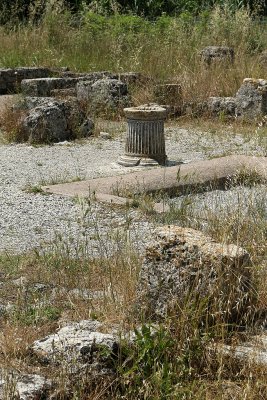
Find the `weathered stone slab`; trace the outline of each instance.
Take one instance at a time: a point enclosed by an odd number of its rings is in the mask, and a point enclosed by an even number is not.
[[[232,48],[224,46],[208,46],[203,49],[200,52],[201,59],[208,65],[210,65],[214,63],[215,62],[224,62],[233,63],[234,59],[234,51]]]
[[[76,91],[76,86],[78,82],[84,81],[88,81],[95,82],[100,79],[113,79],[118,76],[106,71],[102,72],[97,72],[76,74],[68,72],[64,75],[60,77],[47,77],[35,79],[24,79],[21,83],[21,87],[24,94],[30,96],[43,96],[47,97],[51,95],[54,90],[72,89]]]
[[[246,78],[240,88],[237,92],[235,97],[210,97],[207,103],[207,108],[210,113],[214,115],[221,115],[222,113],[227,116],[233,116],[246,119],[247,120],[254,120],[263,116],[267,114],[267,80],[262,79],[258,79]]]
[[[236,112],[236,98],[234,97],[210,97],[207,104],[209,110],[211,114],[216,115],[235,116]]]
[[[74,88],[79,80],[84,78],[64,78],[52,77],[50,78],[28,79],[24,79],[21,84],[22,91],[24,95],[31,96],[41,96],[48,97],[51,95],[51,91],[57,89],[63,89]]]
[[[237,323],[239,319],[247,310],[250,304],[250,294],[249,290],[250,284],[250,262],[249,253],[233,244],[216,243],[213,239],[196,230],[174,226],[165,226],[156,230],[154,240],[147,248],[139,278],[138,291],[138,302],[141,306],[145,314],[158,317],[165,317],[169,309],[183,307],[185,302],[195,301],[199,298],[206,302],[207,311],[211,317],[227,320],[233,320]]]
[[[0,377],[0,399],[21,400],[34,400],[46,398],[47,393],[52,385],[51,381],[46,379],[39,375],[33,374],[20,374],[17,372],[13,372],[1,370]]]
[[[112,113],[116,112],[129,104],[130,100],[129,99],[127,84],[126,84],[119,80],[115,79],[101,79],[96,81],[82,81],[77,83],[77,97],[80,102],[85,102],[93,113],[101,114]]]
[[[254,119],[262,116],[267,114],[267,80],[262,79],[258,79],[246,78],[240,88],[236,94],[236,112],[237,116],[242,117],[249,119]]]
[[[32,350],[39,359],[44,362],[59,364],[62,360],[66,360],[70,363],[92,364],[101,362],[105,363],[107,355],[112,358],[113,356],[117,354],[119,346],[118,338],[114,333],[101,333],[102,324],[95,320],[84,320],[77,323],[73,323],[60,329],[54,334],[48,336],[40,340],[35,341],[32,346]]]
[[[22,80],[27,79],[45,78],[50,76],[52,71],[47,68],[33,67],[20,67],[22,68],[10,69],[0,69],[0,94],[4,94],[15,93],[19,92],[21,88],[21,84]]]
[[[151,193],[159,191],[165,191],[171,194],[183,193],[191,188],[195,189],[214,186],[217,188],[222,187],[232,178],[237,177],[239,172],[249,174],[257,174],[263,181],[267,181],[267,157],[259,157],[239,155],[234,155],[214,159],[198,161],[182,165],[164,168],[159,168],[147,171],[138,171],[119,176],[114,176],[56,185],[42,187],[44,190],[51,193],[69,196],[81,196],[88,197],[88,193],[93,193],[103,201],[112,202],[116,204],[116,194],[121,191],[130,190],[135,194],[142,193]],[[124,204],[128,201],[119,197],[120,201]]]
[[[267,367],[267,337],[266,333],[256,336],[252,336],[250,340],[246,342],[241,345],[236,346],[224,345],[219,346],[216,348],[218,352],[239,359],[247,364],[260,365]]]

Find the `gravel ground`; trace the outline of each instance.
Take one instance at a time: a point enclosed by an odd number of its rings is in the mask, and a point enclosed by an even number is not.
[[[205,228],[206,222],[210,217],[220,215],[220,218],[225,219],[234,217],[240,220],[247,218],[248,215],[254,213],[254,220],[258,219],[262,221],[267,220],[267,186],[262,184],[249,187],[239,186],[231,188],[230,190],[216,190],[192,195],[192,194],[171,199],[170,203],[177,208],[187,207],[187,213],[193,217],[191,218],[197,218],[199,222],[202,221],[202,227]]]
[[[91,254],[106,253],[127,239],[129,223],[132,237],[135,243],[141,250],[151,235],[152,223],[145,220],[138,211],[134,210],[127,213],[123,210],[100,204],[88,204],[77,200],[54,195],[44,195],[40,193],[32,193],[36,187],[42,184],[54,183],[127,173],[129,169],[116,165],[116,160],[123,152],[123,145],[124,135],[117,135],[113,140],[90,139],[82,143],[63,143],[52,146],[35,147],[26,145],[0,145],[0,251],[6,251],[20,253],[35,248],[44,248],[52,246],[70,246],[77,249],[81,243],[88,242],[87,250]],[[228,154],[266,155],[266,147],[262,141],[257,136],[250,140],[245,136],[228,133],[224,134],[204,133],[199,131],[182,129],[174,125],[166,127],[166,148],[169,161],[191,161],[210,158]],[[137,167],[130,170],[136,170],[143,167]],[[210,205],[214,203],[211,196]],[[221,202],[226,202],[225,197]]]

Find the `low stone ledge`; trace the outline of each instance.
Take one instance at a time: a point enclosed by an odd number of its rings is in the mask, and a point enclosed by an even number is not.
[[[0,94],[4,94],[15,93],[19,92],[21,89],[21,81],[27,79],[46,78],[52,75],[52,71],[48,68],[34,67],[20,67],[22,68],[8,69],[0,69]]]
[[[224,188],[229,180],[237,177],[239,173],[250,175],[255,173],[263,182],[267,180],[267,157],[259,157],[239,155],[234,155],[214,159],[198,161],[187,164],[183,164],[178,166],[157,168],[149,171],[140,171],[128,173],[124,175],[99,178],[77,182],[47,186],[43,187],[44,191],[51,193],[68,196],[82,196],[87,197],[91,194],[95,194],[99,200],[110,203],[110,195],[112,195],[112,202],[116,204],[116,196],[114,196],[114,189],[116,189],[116,194],[121,190],[125,192],[131,190],[133,194],[150,193],[160,191],[164,191],[170,194],[176,194],[185,192],[191,188],[198,189],[209,188],[213,186],[217,188]],[[127,203],[127,199],[123,200],[120,196],[119,205]]]

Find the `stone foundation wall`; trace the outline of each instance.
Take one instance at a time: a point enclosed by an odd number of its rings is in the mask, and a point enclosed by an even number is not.
[[[25,68],[21,67],[22,68],[10,69],[0,69],[0,94],[7,94],[12,93],[20,91],[21,85],[22,80],[26,79],[30,79],[43,78],[51,76],[52,72],[48,68],[26,67]]]

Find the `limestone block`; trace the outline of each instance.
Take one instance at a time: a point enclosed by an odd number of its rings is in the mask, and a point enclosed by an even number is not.
[[[51,71],[47,68],[31,67],[21,67],[23,68],[9,69],[0,69],[0,94],[5,94],[12,93],[20,91],[21,87],[21,83],[23,79],[33,79],[37,78],[48,77],[51,75]]]
[[[54,334],[52,334],[40,340],[35,341],[32,346],[32,350],[39,359],[45,362],[58,364],[64,360],[74,364],[77,363],[87,363],[91,364],[97,361],[105,363],[108,360],[104,357],[112,357],[118,353],[119,340],[114,333],[102,333],[101,330],[102,324],[95,320],[84,320],[77,323],[73,323],[60,329]]]
[[[84,78],[59,78],[53,77],[51,78],[28,79],[24,79],[21,84],[22,90],[23,93],[28,96],[44,96],[46,97],[51,95],[51,91],[57,89],[65,89],[74,88],[79,80]]]
[[[200,56],[203,62],[204,62],[208,65],[210,65],[215,62],[222,62],[233,63],[234,59],[234,51],[232,48],[223,46],[209,46],[207,47],[206,47],[200,51]]]
[[[147,247],[142,267],[140,273],[137,293],[138,297],[138,303],[146,314],[159,318],[165,317],[169,308],[182,306],[184,302],[199,298],[207,302],[207,312],[214,317],[218,316],[228,321],[234,319],[236,323],[251,302],[249,289],[250,277],[250,258],[248,252],[233,244],[228,245],[217,243],[209,237],[196,230],[174,226],[164,226],[156,231],[155,237],[151,245]]]
[[[207,103],[208,110],[211,114],[215,115],[219,115],[223,113],[224,115],[229,116],[235,116],[236,108],[236,101],[235,97],[210,97],[208,100],[208,105]]]
[[[87,103],[91,111],[96,113],[107,112],[116,112],[118,109],[128,105],[129,103],[128,89],[126,84],[119,80],[115,79],[103,79],[95,81],[95,82],[91,80],[77,83],[77,97],[79,101]]]
[[[94,124],[92,120],[86,116],[79,106],[77,99],[70,99],[62,100],[46,97],[25,97],[23,101],[16,106],[29,111],[23,121],[23,130],[30,143],[44,143],[64,141],[80,137],[89,137],[93,132]]]
[[[33,374],[20,374],[16,372],[1,370],[0,373],[0,399],[27,400],[34,400],[44,398],[46,398],[47,392],[52,386],[52,382],[39,375]]]
[[[262,116],[267,114],[267,80],[262,79],[258,79],[246,78],[240,88],[236,94],[236,115],[249,119],[254,119]]]
[[[54,104],[49,106],[40,106],[33,109],[30,112],[26,117],[23,122],[23,129],[26,133],[25,135],[30,143],[46,143],[63,141],[69,139],[69,134],[67,125],[67,121],[65,117],[64,112],[60,106]]]

